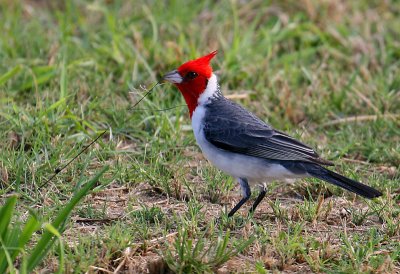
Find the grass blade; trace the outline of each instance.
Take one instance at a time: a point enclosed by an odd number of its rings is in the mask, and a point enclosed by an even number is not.
[[[13,196],[8,199],[4,205],[0,210],[0,217],[1,215],[0,224],[0,238],[4,240],[6,236],[8,231],[8,227],[17,201],[17,196]]]
[[[32,234],[40,228],[40,223],[36,217],[35,216],[31,216],[28,220],[23,229],[20,237],[19,238],[19,245],[18,243],[19,248],[23,248],[28,242],[31,238]],[[17,254],[14,254],[16,255],[12,258],[15,258]]]
[[[21,65],[18,65],[16,66],[1,76],[0,77],[0,85],[1,85],[5,84],[8,80],[14,76],[19,73],[22,67]]]
[[[65,50],[64,53],[63,59],[61,65],[60,85],[60,98],[63,99],[65,98],[67,90],[67,76],[66,55]]]
[[[0,212],[1,219],[0,220],[0,239],[1,243],[0,256],[0,273],[3,273],[11,261],[11,257],[8,251],[9,245],[9,241],[8,237],[12,231],[8,228],[14,211],[15,205],[17,201],[17,196],[11,196],[5,203],[3,207],[1,207]]]
[[[62,231],[63,225],[73,209],[82,198],[92,189],[99,179],[104,173],[109,168],[106,166],[98,173],[87,183],[83,186],[81,190],[76,193],[76,194],[71,200],[59,213],[56,217],[52,224],[53,227],[59,231]],[[47,253],[54,242],[54,234],[47,230],[43,234],[43,235],[31,253],[28,261],[27,266],[28,272],[31,272],[42,260]]]
[[[46,225],[45,223],[45,229],[51,233],[58,239],[59,243],[59,268],[57,272],[58,273],[62,273],[62,269],[64,268],[64,248],[61,235],[59,231],[53,226],[51,224],[47,223]]]

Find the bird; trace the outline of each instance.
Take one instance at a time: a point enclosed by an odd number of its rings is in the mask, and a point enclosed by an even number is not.
[[[326,167],[334,164],[320,157],[314,149],[285,133],[274,128],[240,105],[228,99],[222,94],[217,77],[213,72],[210,62],[216,55],[218,51],[214,51],[204,56],[184,63],[174,70],[163,76],[163,81],[169,82],[175,85],[183,96],[187,105],[194,135],[197,143],[206,159],[219,169],[236,179],[240,186],[242,194],[241,200],[229,211],[228,217],[232,216],[251,198],[251,186],[260,185],[260,192],[250,208],[250,213],[254,212],[267,193],[266,184],[272,181],[312,177],[317,178],[369,199],[381,196],[381,192],[371,187],[337,173]]]

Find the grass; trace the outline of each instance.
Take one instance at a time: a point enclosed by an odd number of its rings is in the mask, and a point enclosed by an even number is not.
[[[151,2],[145,1],[15,1],[3,0],[0,5],[0,130],[0,197],[2,206],[10,194],[15,193],[20,196],[15,222],[23,222],[30,207],[43,217],[63,207],[78,190],[81,182],[97,173],[106,165],[110,167],[91,195],[76,208],[62,235],[65,272],[104,272],[189,271],[252,272],[265,273],[269,271],[316,272],[400,272],[400,190],[399,186],[400,144],[400,44],[399,40],[400,4],[396,1],[258,1]],[[269,186],[267,198],[251,218],[246,215],[249,204],[230,220],[225,213],[241,198],[233,180],[211,167],[202,156],[195,143],[183,98],[172,85],[160,85],[133,110],[132,105],[165,73],[188,60],[216,49],[220,51],[212,65],[219,76],[223,92],[277,128],[299,138],[317,149],[323,157],[336,163],[336,170],[385,192],[384,198],[368,201],[311,178],[288,185],[275,182]],[[53,173],[76,155],[83,147],[104,130],[106,134],[43,188],[39,188]],[[38,269],[57,271],[61,254],[55,246]],[[214,220],[220,216],[222,225],[215,225]]]
[[[108,169],[106,165],[98,174],[88,182],[71,198],[70,202],[60,209],[57,215],[51,223],[42,223],[40,219],[33,212],[29,212],[30,217],[24,225],[17,222],[10,225],[18,198],[15,194],[11,196],[0,209],[2,218],[0,224],[0,240],[1,244],[0,255],[0,269],[2,273],[8,272],[13,273],[17,273],[16,269],[14,269],[14,263],[19,265],[18,272],[27,273],[32,272],[43,260],[51,248],[54,246],[55,240],[58,240],[59,254],[59,259],[58,272],[62,272],[64,268],[64,245],[60,234],[65,230],[65,225],[69,218],[71,212],[75,207],[88,193],[98,181],[103,173]],[[34,248],[27,252],[28,256],[25,253],[29,247],[28,243],[32,241],[31,237],[35,234],[42,234],[38,240]],[[39,232],[40,228],[44,230]]]

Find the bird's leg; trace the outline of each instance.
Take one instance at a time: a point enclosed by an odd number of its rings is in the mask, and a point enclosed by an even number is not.
[[[266,195],[266,190],[267,190],[265,185],[262,185],[260,191],[259,195],[258,196],[254,202],[251,208],[250,209],[250,213],[254,212],[256,208]]]
[[[236,211],[250,198],[251,194],[251,190],[250,188],[247,180],[243,178],[239,178],[238,181],[240,185],[242,192],[243,197],[235,207],[228,213],[228,217],[229,217],[233,216]]]

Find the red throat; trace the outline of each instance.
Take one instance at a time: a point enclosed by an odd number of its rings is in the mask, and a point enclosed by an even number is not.
[[[194,60],[188,61],[182,65],[177,69],[180,75],[184,78],[183,82],[176,85],[184,97],[189,110],[190,118],[192,117],[193,113],[196,108],[198,104],[198,100],[201,95],[205,90],[208,84],[208,80],[212,74],[212,69],[210,65],[210,60],[217,54],[217,50],[209,54]],[[196,73],[197,77],[193,79],[187,80],[186,76],[189,72]]]
[[[176,85],[182,94],[186,102],[189,111],[190,119],[192,116],[193,112],[196,108],[198,103],[198,99],[202,93],[203,93],[207,86],[207,83],[208,79],[204,77],[198,77],[198,78],[194,80],[190,83],[186,83],[176,84]]]

